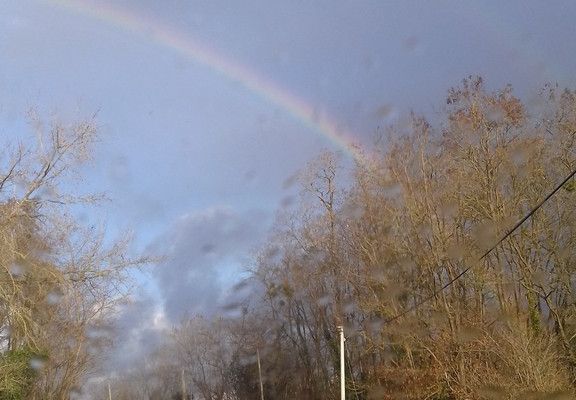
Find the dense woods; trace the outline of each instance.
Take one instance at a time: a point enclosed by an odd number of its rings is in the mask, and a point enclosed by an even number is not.
[[[346,336],[346,386],[349,399],[572,399],[576,390],[576,185],[573,178],[506,239],[483,257],[494,244],[576,167],[576,92],[547,85],[529,106],[514,96],[510,86],[491,93],[480,78],[470,77],[448,92],[443,113],[433,122],[417,115],[385,132],[351,170],[341,167],[338,156],[325,152],[298,175],[302,194],[297,207],[281,210],[266,245],[254,256],[250,278],[234,287],[245,299],[229,306],[221,317],[194,316],[186,319],[168,333],[164,344],[134,368],[120,372],[110,384],[115,399],[260,399],[259,361],[265,399],[327,399],[339,396],[339,350],[336,326],[343,324]],[[1,248],[0,317],[3,353],[0,363],[0,399],[67,399],[97,361],[94,347],[106,345],[100,333],[124,292],[122,285],[126,269],[146,260],[124,258],[126,241],[107,248],[100,235],[76,223],[67,206],[83,200],[62,192],[61,180],[84,158],[94,133],[92,122],[71,126],[52,125],[37,148],[14,147],[2,157],[0,232]],[[104,384],[94,396],[108,399]]]

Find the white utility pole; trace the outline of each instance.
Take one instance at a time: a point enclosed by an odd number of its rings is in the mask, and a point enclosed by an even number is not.
[[[264,396],[263,385],[261,370],[261,364],[260,360],[259,349],[257,349],[257,361],[259,378],[260,392],[260,396],[261,400],[264,400]]]
[[[344,334],[344,326],[338,326],[337,329],[339,333],[340,339],[340,382],[341,396],[341,400],[345,400],[345,374],[344,341],[345,341]]]
[[[186,391],[186,385],[185,380],[184,369],[182,369],[181,372],[181,382],[182,390],[182,400],[186,400],[187,396]]]
[[[112,400],[111,389],[109,381],[108,383],[108,396],[109,400]]]

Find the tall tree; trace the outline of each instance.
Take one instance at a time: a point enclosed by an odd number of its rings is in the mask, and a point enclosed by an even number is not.
[[[73,217],[72,206],[89,207],[98,196],[76,194],[71,190],[73,181],[77,176],[83,163],[90,160],[91,148],[97,137],[96,122],[91,119],[68,125],[57,121],[45,126],[35,114],[30,113],[30,121],[35,133],[16,144],[6,144],[0,167],[0,328],[5,360],[10,360],[10,354],[31,354],[29,362],[35,369],[34,380],[25,382],[27,387],[22,389],[23,397],[39,399],[68,398],[73,387],[78,386],[93,366],[98,347],[107,343],[102,332],[114,308],[126,293],[124,284],[129,268],[144,263],[145,259],[128,257],[128,238],[122,238],[110,246],[104,244],[105,232],[82,226],[81,222]],[[0,382],[0,394],[6,393]]]

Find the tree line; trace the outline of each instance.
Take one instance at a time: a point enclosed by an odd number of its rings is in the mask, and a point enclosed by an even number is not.
[[[482,256],[576,167],[576,92],[547,84],[529,105],[513,95],[511,86],[490,92],[480,77],[469,77],[448,93],[441,114],[434,120],[414,114],[383,132],[352,168],[344,167],[336,154],[323,153],[299,174],[300,199],[296,207],[281,209],[266,244],[254,255],[249,277],[234,288],[245,297],[228,307],[224,316],[186,318],[166,334],[166,340],[154,353],[108,382],[114,399],[260,399],[260,375],[265,399],[336,399],[339,392],[339,341],[336,327],[343,324],[346,337],[346,384],[348,399],[569,399],[576,393],[576,246],[576,182],[571,178],[528,219],[486,255]],[[85,156],[95,133],[93,122],[66,127],[56,123],[33,152],[17,146],[3,158],[0,191],[1,252],[0,317],[3,349],[0,367],[0,398],[68,398],[98,362],[98,347],[107,345],[110,317],[125,293],[121,284],[127,269],[147,260],[126,258],[125,240],[111,247],[104,244],[101,234],[81,226],[70,214],[69,206],[83,200],[63,193],[61,182]],[[93,390],[93,399],[108,399],[108,391],[104,384]]]
[[[346,383],[348,399],[573,399],[576,375],[575,252],[576,185],[572,177],[529,218],[501,242],[497,241],[576,168],[576,93],[547,84],[529,106],[513,95],[511,86],[490,92],[481,78],[470,77],[449,91],[441,114],[435,121],[413,114],[409,120],[389,128],[350,170],[342,167],[337,155],[325,152],[298,175],[302,194],[297,208],[281,210],[267,244],[254,256],[250,277],[236,288],[250,293],[246,300],[232,305],[237,315],[211,318],[195,316],[174,327],[165,344],[142,365],[121,375],[113,384],[117,398],[181,398],[185,395],[203,399],[260,399],[258,360],[261,364],[265,399],[336,399],[339,393],[339,354],[337,325],[344,325],[346,336]]]

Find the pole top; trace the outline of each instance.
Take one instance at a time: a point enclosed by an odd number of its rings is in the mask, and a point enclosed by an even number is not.
[[[339,325],[338,324],[337,329],[339,332],[343,332],[344,328],[342,325]]]

